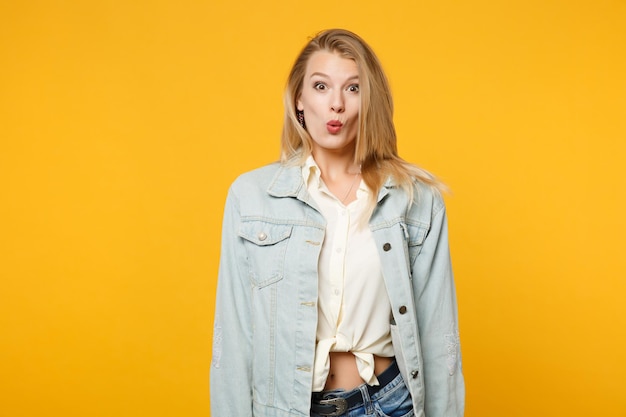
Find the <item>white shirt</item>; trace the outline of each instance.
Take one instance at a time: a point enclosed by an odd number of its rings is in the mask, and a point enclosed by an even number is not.
[[[356,200],[345,206],[328,189],[321,179],[320,169],[310,155],[301,171],[309,192],[319,207],[327,222],[325,239],[322,245],[318,266],[318,310],[317,341],[314,366],[313,391],[322,391],[329,373],[330,365],[329,352],[352,352],[355,356],[360,377],[370,385],[379,385],[374,370],[374,355],[386,357],[394,356],[390,332],[390,322],[391,307],[381,271],[379,256],[367,221],[360,221],[365,214],[370,191],[362,180],[359,186]]]

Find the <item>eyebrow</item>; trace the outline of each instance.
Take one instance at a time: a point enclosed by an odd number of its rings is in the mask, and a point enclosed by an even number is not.
[[[315,72],[311,74],[310,78],[312,78],[315,76],[320,76],[326,78],[330,78],[328,75],[320,72]],[[346,82],[354,80],[359,78],[358,74],[350,77],[346,80]]]

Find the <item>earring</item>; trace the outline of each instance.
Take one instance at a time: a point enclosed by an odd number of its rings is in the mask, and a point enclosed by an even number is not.
[[[304,112],[300,110],[296,109],[296,113],[297,119],[302,128],[306,128],[304,118]]]

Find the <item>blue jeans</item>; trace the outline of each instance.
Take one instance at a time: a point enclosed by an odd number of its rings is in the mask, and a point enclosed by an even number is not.
[[[344,413],[336,417],[410,417],[414,415],[411,396],[403,381],[402,377],[399,373],[393,379],[382,387],[375,393],[370,395],[367,384],[363,384],[350,391],[338,390],[323,391],[324,398],[346,398],[360,391],[361,400],[350,408]],[[311,412],[311,417],[324,417],[326,416]]]

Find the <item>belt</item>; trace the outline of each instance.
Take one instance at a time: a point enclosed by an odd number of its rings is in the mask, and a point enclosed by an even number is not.
[[[345,397],[341,396],[344,392],[337,393],[335,392],[312,392],[311,411],[322,416],[340,416],[353,407],[364,402],[361,390],[357,388],[348,393]],[[377,378],[380,384],[376,386],[365,385],[369,395],[371,396],[379,391],[396,378],[399,373],[399,369],[395,359],[390,366],[382,373]]]

